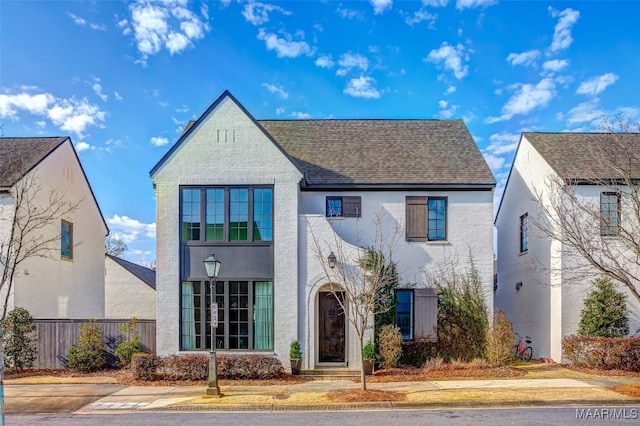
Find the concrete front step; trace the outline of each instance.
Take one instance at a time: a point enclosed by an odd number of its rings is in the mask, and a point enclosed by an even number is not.
[[[317,368],[310,370],[301,370],[300,376],[308,378],[315,380],[342,379],[360,378],[360,370],[356,370],[345,368]]]

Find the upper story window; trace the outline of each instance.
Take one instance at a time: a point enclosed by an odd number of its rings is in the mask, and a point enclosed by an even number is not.
[[[600,195],[600,234],[603,236],[614,236],[619,235],[620,205],[620,194],[616,192],[602,192]]]
[[[523,253],[528,251],[528,242],[529,228],[528,213],[523,214],[525,215],[520,216],[520,252]]]
[[[73,259],[73,224],[70,222],[61,219],[61,258],[70,260]]]
[[[438,197],[408,196],[406,199],[406,240],[415,242],[426,241],[446,241],[447,237],[447,197]]]
[[[326,217],[361,217],[361,197],[357,196],[326,196]]]
[[[181,191],[181,241],[215,241],[219,242],[250,241],[273,241],[273,187],[211,187],[199,188],[183,187]]]

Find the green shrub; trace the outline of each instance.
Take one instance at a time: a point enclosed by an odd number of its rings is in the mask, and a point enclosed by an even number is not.
[[[578,334],[585,336],[616,337],[621,337],[629,334],[629,320],[626,302],[626,295],[616,290],[613,282],[607,278],[601,278],[594,281],[594,288],[587,296],[584,301],[584,306],[581,312]]]
[[[466,270],[461,272],[456,270],[455,265],[445,265],[438,275],[428,277],[439,293],[438,320],[438,351],[445,360],[460,358],[467,361],[479,357],[484,357],[485,353],[489,326],[488,312],[480,276],[472,258],[470,258],[470,267]]]
[[[498,309],[494,312],[493,325],[487,336],[487,344],[486,357],[489,364],[499,366],[510,364],[513,360],[512,351],[514,344],[514,334],[512,324],[508,319],[504,311]]]
[[[122,335],[120,338],[114,353],[117,359],[117,366],[124,367],[130,365],[133,355],[142,351],[142,347],[136,327],[137,322],[137,318],[133,317],[129,322],[122,325],[121,330]]]
[[[25,308],[17,307],[8,313],[6,317],[2,322],[4,347],[4,365],[9,368],[15,368],[20,370],[32,367],[37,357],[38,352],[36,341],[34,334],[36,327],[33,322],[33,318]]]
[[[400,328],[394,325],[384,325],[379,332],[379,347],[381,358],[381,366],[384,368],[391,368],[397,366],[402,354],[402,336]]]
[[[104,368],[107,362],[107,354],[100,326],[94,319],[90,319],[88,323],[84,323],[80,325],[80,329],[78,342],[70,347],[68,355],[68,366],[72,369],[83,372],[92,372]]]
[[[363,359],[366,360],[374,360],[375,358],[375,347],[372,341],[368,340],[366,344],[363,347]]]
[[[302,358],[302,352],[300,343],[296,340],[295,340],[290,343],[290,347],[289,358],[291,360],[301,360]]]
[[[606,370],[640,371],[640,337],[631,337],[617,338],[590,336],[583,336],[574,335],[563,338],[563,354],[574,366]]]

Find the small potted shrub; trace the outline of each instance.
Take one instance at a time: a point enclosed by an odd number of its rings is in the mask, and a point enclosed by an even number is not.
[[[373,374],[373,370],[375,355],[375,348],[373,343],[370,339],[363,347],[363,357],[365,369],[365,374],[369,375]]]
[[[291,365],[291,371],[292,375],[299,375],[300,373],[302,357],[302,352],[300,344],[297,340],[293,340],[290,345],[290,350],[289,357]]]

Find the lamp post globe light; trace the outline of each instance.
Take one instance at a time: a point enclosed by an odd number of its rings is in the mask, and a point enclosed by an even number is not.
[[[217,303],[214,303],[215,297],[215,288],[214,284],[218,276],[221,264],[221,262],[215,258],[214,254],[212,252],[203,262],[207,276],[210,282],[211,322],[211,346],[209,363],[207,395],[216,396],[222,396],[218,383],[215,344],[215,331],[218,325],[217,310],[218,308]]]

